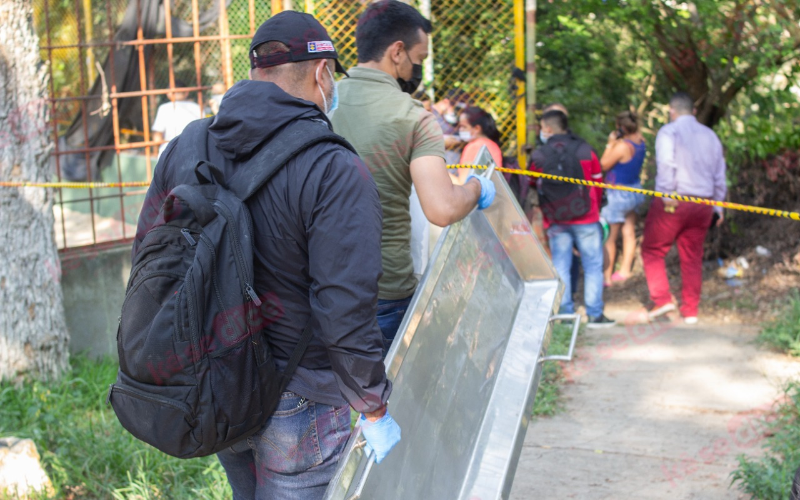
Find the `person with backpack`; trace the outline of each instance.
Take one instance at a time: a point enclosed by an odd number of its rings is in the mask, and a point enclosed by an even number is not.
[[[566,288],[562,297],[561,313],[574,313],[571,272],[573,254],[573,245],[577,246],[584,271],[584,298],[589,328],[601,328],[613,326],[615,322],[604,315],[603,290],[603,234],[599,221],[599,207],[602,195],[601,189],[561,181],[539,178],[536,184],[551,251],[553,263]],[[542,173],[583,180],[599,181],[602,176],[599,161],[587,142],[568,132],[568,117],[560,110],[551,110],[542,115],[540,138],[544,144],[531,154],[531,168]]]
[[[382,337],[376,318],[382,223],[379,194],[372,176],[347,141],[332,132],[328,116],[337,106],[334,72],[345,74],[327,30],[310,14],[287,11],[270,18],[257,29],[248,52],[251,65],[250,80],[237,82],[227,93],[215,118],[193,122],[168,146],[158,164],[141,214],[132,253],[134,266],[120,321],[119,340],[120,372],[107,397],[124,426],[135,435],[173,456],[192,457],[216,453],[226,472],[235,499],[321,499],[350,435],[350,407],[361,413],[361,427],[369,452],[379,463],[400,439],[400,429],[386,409],[392,389],[382,359]]]

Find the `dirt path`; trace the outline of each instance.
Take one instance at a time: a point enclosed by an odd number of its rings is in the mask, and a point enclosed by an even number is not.
[[[759,430],[767,417],[764,411],[779,397],[782,381],[800,375],[800,363],[753,345],[757,329],[741,325],[700,324],[688,327],[679,318],[674,322],[586,331],[576,360],[567,369],[567,380],[562,389],[566,408],[555,417],[538,419],[529,426],[511,495],[511,500],[550,499],[735,499],[744,497],[737,489],[728,487],[738,454],[759,454],[762,440]],[[608,315],[617,319],[628,317],[630,310],[608,310]]]

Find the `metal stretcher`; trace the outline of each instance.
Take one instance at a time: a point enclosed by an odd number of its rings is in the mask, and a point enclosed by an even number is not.
[[[365,453],[360,428],[356,426],[324,498],[331,500],[446,500],[450,499],[479,500],[508,498],[540,379],[542,362],[549,359],[571,360],[579,325],[579,315],[555,315],[564,287],[502,176],[491,169],[487,172],[498,190],[494,203],[484,211],[476,211],[460,222],[447,227],[438,240],[425,273],[386,359],[387,375],[395,383],[389,406],[392,415],[402,429],[402,440],[379,466]],[[568,355],[545,357],[554,320],[575,321]],[[489,152],[483,150],[476,163],[491,164]]]

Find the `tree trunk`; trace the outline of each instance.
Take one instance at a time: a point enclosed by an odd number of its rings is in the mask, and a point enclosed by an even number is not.
[[[48,379],[56,378],[69,367],[68,337],[63,308],[59,260],[54,237],[53,190],[37,188],[0,188],[0,379],[14,379],[26,374]],[[47,98],[48,73],[39,56],[39,40],[34,30],[31,0],[0,0],[0,180],[41,182],[49,180],[49,156],[51,147]]]

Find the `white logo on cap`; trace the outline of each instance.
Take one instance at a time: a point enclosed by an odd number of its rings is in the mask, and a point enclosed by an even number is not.
[[[308,42],[308,53],[327,52],[334,52],[335,50],[331,41],[318,41],[314,42]]]

